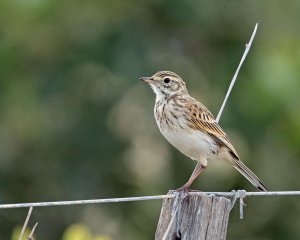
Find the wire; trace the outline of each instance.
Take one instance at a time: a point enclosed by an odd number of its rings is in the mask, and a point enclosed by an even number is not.
[[[62,201],[42,202],[26,203],[6,204],[0,204],[0,209],[16,208],[33,207],[57,206],[74,205],[92,204],[109,203],[125,202],[134,201],[158,200],[166,198],[172,198],[172,196],[168,195],[159,195],[155,196],[150,196],[134,197],[116,198],[100,199],[82,200]]]
[[[173,198],[177,196],[178,192],[173,192],[175,193],[163,195],[149,196],[132,197],[118,198],[97,199],[85,200],[60,201],[39,202],[27,203],[4,204],[0,204],[0,209],[21,208],[34,207],[59,206],[74,205],[95,204],[110,203],[129,202],[140,201],[159,200],[169,198]],[[300,191],[275,191],[273,192],[246,192],[244,196],[300,196]],[[234,197],[236,193],[232,192],[189,192],[189,194],[193,196],[208,195],[212,195],[228,197]]]
[[[237,69],[232,79],[229,87],[223,102],[221,107],[219,111],[217,116],[216,121],[219,122],[221,116],[227,101],[232,89],[234,85],[241,67],[249,51],[255,36],[257,29],[258,23],[256,23],[254,30],[252,34],[249,42],[246,46],[244,53],[241,59]]]

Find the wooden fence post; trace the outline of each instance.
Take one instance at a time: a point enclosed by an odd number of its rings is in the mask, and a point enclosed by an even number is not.
[[[227,228],[229,215],[231,208],[231,200],[224,197],[212,195],[192,195],[184,198],[176,198],[164,199],[163,202],[159,220],[155,236],[155,240],[220,240],[226,239]],[[169,191],[169,195],[174,192]],[[177,213],[173,218],[175,212]]]

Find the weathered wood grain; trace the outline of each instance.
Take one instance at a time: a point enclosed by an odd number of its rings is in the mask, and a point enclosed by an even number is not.
[[[209,195],[205,195],[197,196],[193,195],[183,198],[177,198],[165,199],[163,202],[159,220],[155,236],[155,240],[162,240],[169,226],[170,225],[170,229],[164,240],[175,240],[179,239],[186,240],[217,240],[226,239],[228,220],[231,207],[231,200],[224,197]],[[171,225],[170,224],[176,210],[177,208],[177,213]]]

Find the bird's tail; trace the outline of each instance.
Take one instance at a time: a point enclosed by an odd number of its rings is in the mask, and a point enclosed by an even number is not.
[[[258,177],[245,165],[239,160],[235,160],[237,161],[234,161],[233,167],[236,169],[249,181],[257,188],[261,191],[268,191],[267,187],[266,187]]]

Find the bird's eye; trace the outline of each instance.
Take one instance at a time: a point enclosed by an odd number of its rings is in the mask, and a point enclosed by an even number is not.
[[[165,78],[164,81],[164,83],[169,83],[170,82],[170,78]]]

